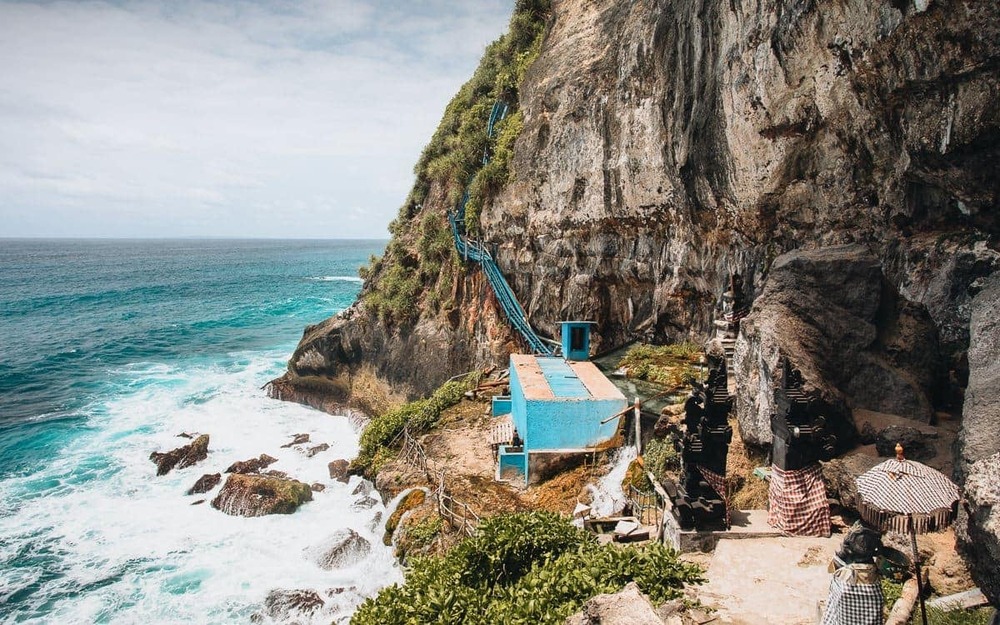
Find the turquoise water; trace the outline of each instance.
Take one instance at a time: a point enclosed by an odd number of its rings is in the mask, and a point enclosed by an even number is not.
[[[304,481],[330,483],[326,463],[356,453],[357,434],[346,420],[266,398],[260,386],[280,373],[304,327],[349,306],[361,288],[356,269],[384,246],[379,241],[0,241],[0,622],[199,622],[247,622],[273,588],[312,589],[326,594],[327,606],[313,617],[316,623],[342,618],[362,597],[396,576],[389,554],[379,549],[354,567],[334,572],[321,570],[310,557],[331,531],[349,526],[374,539],[371,520],[380,508],[351,510],[353,485],[330,484],[295,515],[249,519],[226,516],[184,493],[202,473],[221,471],[233,461],[267,453],[280,459],[273,467]],[[148,453],[183,445],[180,432],[210,433],[210,457],[198,465],[157,478]],[[332,447],[310,458],[300,449],[279,447],[300,431]]]

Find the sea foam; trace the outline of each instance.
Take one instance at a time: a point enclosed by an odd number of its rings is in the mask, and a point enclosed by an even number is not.
[[[0,481],[0,594],[1,622],[245,623],[254,613],[263,613],[264,598],[274,589],[316,591],[326,604],[312,615],[292,614],[290,621],[320,623],[346,620],[359,603],[385,585],[402,579],[389,550],[381,544],[381,525],[373,519],[386,511],[380,503],[370,509],[351,510],[357,478],[347,485],[329,479],[327,463],[338,458],[351,458],[357,451],[358,435],[347,419],[268,399],[259,386],[282,370],[283,353],[237,355],[222,361],[196,360],[177,365],[140,363],[117,370],[105,399],[88,406],[87,430],[55,454],[41,471]],[[230,517],[209,505],[219,487],[204,495],[184,495],[203,473],[223,472],[231,463],[263,453],[279,458],[271,467],[307,483],[321,482],[327,488],[293,514],[252,518]],[[325,571],[308,558],[309,551],[345,527],[352,529],[373,544],[371,552],[358,562],[341,570]],[[148,453],[172,449],[187,443],[178,433],[209,433],[209,457],[194,466],[157,477]],[[298,433],[309,433],[311,442],[297,448],[280,448]],[[307,448],[327,442],[331,448],[308,458]]]

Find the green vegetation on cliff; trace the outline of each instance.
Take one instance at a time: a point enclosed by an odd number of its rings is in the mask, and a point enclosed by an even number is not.
[[[473,77],[463,85],[447,106],[439,125],[415,167],[416,180],[396,219],[389,226],[392,238],[382,259],[373,258],[360,274],[368,282],[362,296],[368,308],[387,324],[406,324],[415,320],[424,307],[434,312],[448,306],[449,288],[459,269],[446,215],[461,202],[467,188],[470,195],[466,208],[466,227],[471,232],[478,232],[480,211],[508,183],[513,146],[523,127],[523,119],[517,108],[519,90],[528,69],[540,52],[551,4],[550,0],[517,0],[507,33],[488,46]],[[494,140],[486,135],[493,102],[504,101],[512,112],[496,126]],[[481,165],[485,153],[491,154],[489,165]]]
[[[382,465],[393,458],[401,443],[398,439],[404,428],[409,428],[410,433],[414,435],[427,431],[436,424],[443,411],[461,401],[466,391],[475,387],[479,380],[479,373],[471,373],[459,379],[450,381],[438,388],[430,397],[413,401],[374,417],[365,427],[360,439],[360,448],[357,456],[352,462],[352,470],[373,477]]]
[[[552,624],[561,623],[588,599],[598,594],[620,591],[631,580],[656,603],[680,597],[683,585],[703,582],[699,567],[679,561],[676,553],[658,542],[640,547],[599,546],[592,535],[576,528],[558,514],[549,512],[529,512],[492,517],[483,521],[474,537],[466,539],[445,555],[413,559],[404,584],[390,586],[363,604],[350,622],[354,625],[387,625],[417,623],[461,624],[465,623]]]

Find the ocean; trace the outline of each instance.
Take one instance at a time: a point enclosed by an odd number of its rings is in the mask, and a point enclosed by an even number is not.
[[[401,578],[375,519],[386,512],[380,502],[371,509],[353,505],[358,477],[345,485],[329,479],[327,462],[356,454],[359,435],[346,418],[267,398],[261,386],[281,373],[304,328],[350,306],[360,290],[357,268],[383,249],[383,241],[161,240],[0,240],[0,623],[152,623],[341,622],[364,597]],[[218,488],[204,496],[184,494],[203,473],[214,473],[264,452],[279,459],[272,467],[308,483],[322,482],[327,488],[293,514],[250,518],[228,516],[208,505]],[[314,563],[317,548],[344,527],[355,530],[373,544],[371,554],[347,568],[327,572]],[[158,478],[148,454],[185,445],[179,433],[209,433],[208,459]],[[315,591],[325,603],[312,614],[266,614],[265,597],[274,589]],[[298,433],[309,433],[312,444],[328,443],[330,448],[309,458],[303,449],[280,447]]]

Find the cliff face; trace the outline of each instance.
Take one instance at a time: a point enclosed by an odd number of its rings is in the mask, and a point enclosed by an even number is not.
[[[1000,200],[1000,5],[994,2],[893,1],[711,0],[554,0],[540,57],[529,69],[519,94],[525,127],[514,147],[511,182],[480,214],[480,232],[540,333],[555,336],[558,321],[574,317],[598,321],[598,351],[637,336],[657,341],[704,336],[732,272],[744,276],[751,295],[760,289],[773,258],[792,248],[855,242],[869,247],[902,297],[927,307],[959,378],[968,341],[968,307],[979,280],[999,266],[997,205]],[[362,302],[338,318],[308,329],[290,363],[284,395],[307,400],[341,390],[344,374],[366,361],[388,380],[422,394],[461,370],[498,362],[519,346],[498,314],[488,287],[474,267],[452,263],[426,284],[414,304],[416,320],[402,324],[383,321]],[[415,245],[407,233],[435,220],[440,224],[452,206],[448,190],[431,184],[422,205],[405,210],[396,243]],[[382,265],[413,263],[400,246],[390,246]],[[385,275],[376,272],[366,285],[366,293]]]

